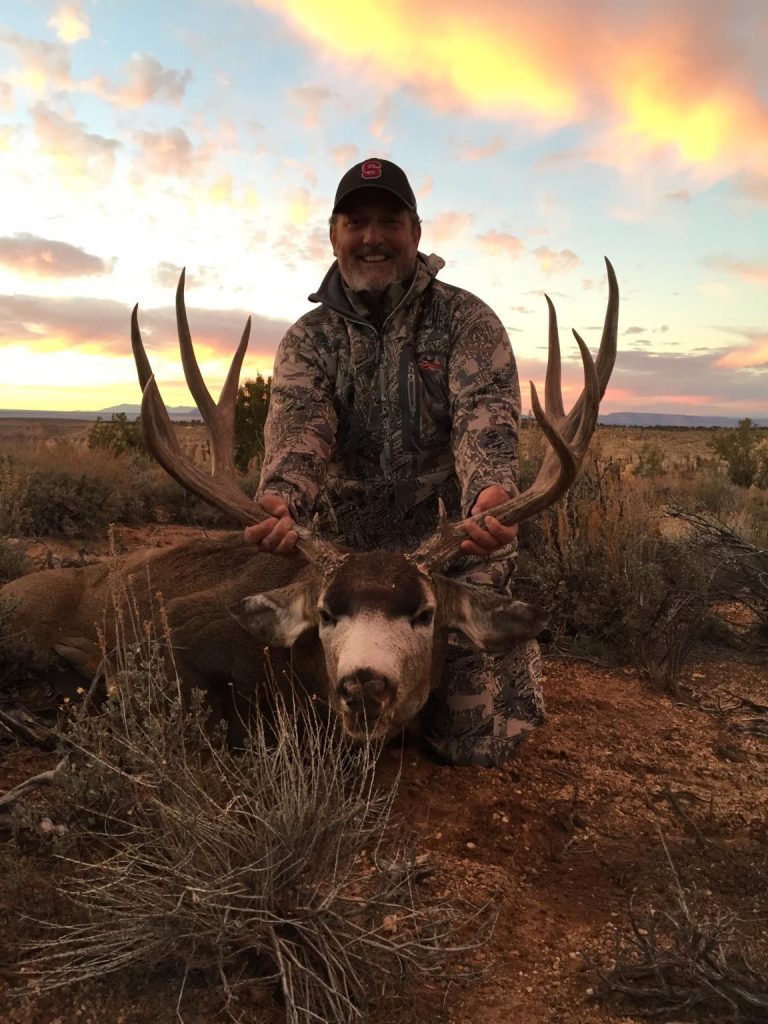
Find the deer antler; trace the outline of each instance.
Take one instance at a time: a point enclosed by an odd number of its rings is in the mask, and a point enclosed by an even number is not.
[[[163,468],[187,490],[244,525],[262,522],[271,517],[257,503],[248,498],[240,488],[233,459],[235,408],[240,372],[250,336],[251,320],[249,316],[218,401],[214,402],[204,382],[194,352],[184,301],[185,270],[182,270],[176,294],[176,317],[182,363],[187,384],[200,412],[210,437],[212,470],[210,475],[201,471],[181,449],[146,355],[138,324],[138,303],[133,310],[131,320],[131,336],[133,352],[143,393],[141,408],[143,438],[148,450]],[[338,557],[338,550],[299,525],[296,550],[310,562],[323,563]]]
[[[545,383],[545,410],[541,407],[535,386],[531,381],[531,404],[536,419],[551,445],[534,482],[526,491],[495,507],[471,517],[472,521],[482,523],[487,515],[491,515],[507,526],[521,522],[547,508],[566,492],[575,479],[596,427],[600,401],[603,396],[615,362],[618,324],[619,293],[615,273],[610,261],[606,259],[609,288],[609,298],[599,352],[594,362],[584,342],[577,333],[573,332],[580,349],[584,368],[585,386],[568,415],[563,410],[559,337],[555,308],[548,296],[549,334],[548,359]],[[447,568],[460,554],[460,543],[468,537],[461,521],[439,524],[437,531],[419,546],[411,557],[434,572]]]

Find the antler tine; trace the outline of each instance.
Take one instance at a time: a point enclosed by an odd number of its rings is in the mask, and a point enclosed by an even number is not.
[[[142,392],[145,388],[153,375],[149,361],[145,351],[139,328],[138,319],[138,302],[133,308],[131,316],[131,338],[133,354],[137,369]]]
[[[599,395],[600,401],[604,394],[614,366],[617,352],[618,315],[619,311],[619,292],[615,271],[610,261],[606,256],[605,261],[609,287],[609,295],[604,324],[600,345],[595,362],[599,383]],[[581,408],[584,398],[582,393],[575,403],[566,420],[580,420],[581,414]]]
[[[473,521],[482,523],[487,515],[492,515],[504,525],[516,524],[544,510],[566,492],[575,479],[596,427],[600,401],[607,385],[615,359],[618,322],[618,288],[612,265],[606,259],[609,279],[609,304],[598,357],[594,362],[586,345],[577,332],[573,332],[582,357],[585,384],[582,392],[568,415],[563,416],[560,380],[560,349],[554,307],[548,298],[550,311],[549,354],[545,388],[546,412],[541,406],[535,386],[531,381],[531,402],[535,417],[551,446],[531,487],[502,504],[471,517]],[[412,557],[434,571],[447,568],[460,554],[460,544],[467,536],[461,521],[443,525],[413,553]]]
[[[185,279],[185,269],[182,269],[176,293],[176,311],[177,327],[181,357],[186,381],[208,431],[210,439],[212,476],[232,477],[235,471],[233,458],[235,405],[240,371],[250,335],[250,317],[247,323],[231,365],[218,404],[214,402],[203,379],[194,351],[186,312],[184,295]]]
[[[218,406],[222,418],[231,425],[232,442],[234,439],[234,429],[236,402],[242,365],[249,341],[252,321],[250,315],[247,320],[237,349],[233,358],[224,384],[221,391]],[[230,444],[230,449],[234,446]]]
[[[143,391],[141,408],[142,428],[145,445],[156,460],[182,487],[232,518],[241,525],[257,524],[271,517],[259,504],[248,498],[240,488],[232,454],[235,407],[240,371],[249,339],[250,322],[249,318],[231,364],[218,406],[214,404],[203,381],[194,355],[184,304],[184,272],[182,272],[177,293],[177,325],[187,381],[211,437],[212,452],[217,458],[214,472],[210,475],[200,470],[182,450],[153,374],[142,340],[138,323],[138,306],[134,307],[131,320],[131,335],[134,357]],[[338,549],[316,537],[305,527],[297,526],[298,540],[296,549],[307,561],[322,565],[339,558]]]
[[[253,502],[235,485],[229,485],[227,481],[218,479],[200,470],[184,453],[180,446],[155,380],[152,376],[143,391],[141,411],[143,433],[146,446],[158,463],[187,490],[197,495],[210,504],[234,518],[243,526],[263,521],[269,517],[260,506]]]
[[[545,380],[545,407],[547,414],[553,417],[558,421],[564,419],[565,415],[562,398],[561,379],[561,364],[558,325],[555,307],[549,296],[545,294],[549,315],[548,350],[548,359]]]

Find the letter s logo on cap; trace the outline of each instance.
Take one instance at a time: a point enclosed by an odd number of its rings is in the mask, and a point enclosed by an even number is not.
[[[377,160],[366,160],[361,167],[361,177],[364,179],[373,179],[380,178],[382,174],[382,170],[381,163]]]

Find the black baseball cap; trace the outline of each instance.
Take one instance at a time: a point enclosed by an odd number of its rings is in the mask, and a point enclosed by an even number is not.
[[[409,209],[416,213],[416,199],[407,177],[401,168],[386,159],[370,158],[355,165],[345,173],[338,186],[334,202],[333,214],[337,213],[342,202],[353,193],[361,189],[372,188],[386,191],[396,196]]]

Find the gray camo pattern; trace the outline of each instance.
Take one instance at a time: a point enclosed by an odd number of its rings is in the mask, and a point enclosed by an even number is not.
[[[516,479],[520,397],[516,365],[507,334],[494,312],[475,295],[435,279],[444,261],[420,254],[411,287],[378,329],[350,302],[334,263],[313,299],[322,304],[291,326],[277,351],[265,432],[265,455],[259,489],[282,495],[298,521],[306,523],[317,513],[321,533],[354,549],[410,550],[437,525],[437,498],[442,497],[450,516],[467,516],[481,490],[494,483],[513,493]],[[507,759],[527,733],[543,720],[540,657],[536,642],[521,645],[507,656],[485,655],[453,638],[443,684],[430,700],[423,717],[424,736],[435,751],[453,763],[496,765]],[[515,552],[505,548],[488,560],[465,556],[451,572],[478,584],[508,590]]]

